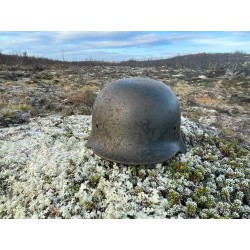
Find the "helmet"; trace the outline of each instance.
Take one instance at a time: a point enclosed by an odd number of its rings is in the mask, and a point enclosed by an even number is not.
[[[133,164],[137,165],[152,164],[163,162],[174,156],[179,152],[186,152],[186,147],[183,142],[180,131],[180,112],[179,103],[176,96],[168,86],[159,81],[146,78],[128,78],[122,79],[112,82],[104,87],[97,96],[93,107],[92,116],[92,131],[86,146],[92,148],[94,152],[102,158],[112,161],[125,164]]]

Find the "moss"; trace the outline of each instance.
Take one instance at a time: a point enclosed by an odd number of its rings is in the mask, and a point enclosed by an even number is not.
[[[138,177],[141,179],[145,179],[146,175],[146,173],[144,169],[140,169],[138,172]]]
[[[185,179],[189,179],[191,171],[190,170],[187,163],[185,162],[171,161],[173,162],[170,162],[168,167],[167,168],[166,172],[170,172],[173,177],[178,178],[184,177]]]
[[[248,155],[249,153],[250,152],[238,146],[238,141],[234,141],[230,142],[224,139],[222,139],[215,135],[210,136],[211,140],[216,146],[220,151],[223,157],[228,157],[232,159],[234,159],[238,157],[243,157]]]
[[[194,216],[196,214],[197,208],[197,204],[194,202],[190,200],[188,200],[186,204],[186,211],[189,215]]]
[[[222,200],[226,202],[230,202],[230,192],[229,194],[228,188],[224,187],[225,188],[222,188],[220,192]]]
[[[93,188],[95,188],[98,184],[100,180],[101,176],[97,174],[95,175],[93,175],[89,177],[88,185]]]
[[[148,170],[148,176],[152,177],[156,177],[156,173],[154,171]]]
[[[167,193],[167,197],[171,204],[180,204],[180,195],[179,193],[172,189],[170,189]]]
[[[69,130],[65,132],[64,135],[64,136],[69,138],[73,136],[73,131],[71,130]]]
[[[207,207],[209,208],[213,208],[215,205],[216,204],[215,199],[212,195],[208,195],[207,198]]]
[[[73,196],[78,192],[79,192],[80,187],[81,185],[81,181],[76,181],[72,180],[68,185],[68,190],[69,194]]]
[[[8,109],[4,109],[2,110],[3,114],[3,118],[10,118],[12,115],[12,111]]]
[[[216,203],[215,204],[215,200],[213,196],[213,195],[210,194],[210,188],[202,186],[194,190],[194,192],[192,196],[193,200],[197,203],[198,207],[203,209],[204,208],[210,208],[214,207]]]
[[[51,137],[54,139],[58,139],[56,138],[60,137],[60,133],[54,133],[56,134],[52,134]]]
[[[203,209],[201,214],[201,218],[206,219],[219,219],[222,217],[217,213],[216,209],[212,208],[208,209]]]
[[[229,157],[230,155],[230,151],[229,144],[222,144],[222,145],[220,149],[221,152],[223,157]]]
[[[94,209],[95,207],[94,203],[90,201],[85,201],[84,204],[85,209],[90,211]]]
[[[45,182],[50,183],[52,181],[52,177],[47,175],[46,174],[43,178]]]
[[[137,167],[135,166],[131,166],[130,170],[131,170],[132,175],[136,176],[137,174]]]
[[[77,185],[71,185],[68,190],[70,195],[73,195],[79,191],[80,185],[79,184]]]
[[[191,177],[191,178],[194,182],[198,182],[202,180],[203,179],[203,175],[201,171],[197,169],[193,171]]]
[[[136,187],[135,189],[135,193],[138,194],[144,191],[143,190],[141,187]]]
[[[185,173],[190,172],[189,168],[188,167],[187,163],[178,162],[174,162],[173,166],[172,164],[173,170],[174,172]]]
[[[17,107],[18,111],[20,108],[20,110],[25,111],[29,111],[31,108],[31,106],[25,103],[26,104],[19,104]]]
[[[72,166],[76,166],[76,164],[73,160],[73,159],[70,158],[69,161],[69,165]]]
[[[152,206],[153,204],[153,202],[147,199],[143,201],[143,206],[147,208],[148,207]]]
[[[202,158],[205,160],[207,160],[211,162],[215,160],[216,160],[216,159],[215,155],[213,155],[210,153],[207,154],[207,155]]]

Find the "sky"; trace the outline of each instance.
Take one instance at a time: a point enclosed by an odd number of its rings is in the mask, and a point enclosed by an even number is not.
[[[7,54],[21,54],[26,51],[29,56],[45,57],[53,59],[71,61],[91,60],[120,61],[134,59],[139,60],[168,58],[179,55],[198,53],[232,52],[239,51],[250,53],[250,32],[210,31],[140,31],[75,31],[15,31],[0,31],[0,52]]]

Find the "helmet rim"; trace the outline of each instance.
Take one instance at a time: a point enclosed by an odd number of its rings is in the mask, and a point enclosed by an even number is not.
[[[91,147],[95,154],[102,158],[112,162],[115,162],[127,165],[144,165],[162,163],[173,157],[178,153],[186,153],[186,147],[181,137],[180,137],[179,141],[165,142],[151,144],[145,145],[132,145],[129,147],[125,144],[121,144],[120,147],[112,151],[105,148],[105,144],[93,139],[91,135],[87,143],[87,147]]]

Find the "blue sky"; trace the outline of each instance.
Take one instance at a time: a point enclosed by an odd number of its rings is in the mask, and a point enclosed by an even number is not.
[[[236,31],[238,32],[205,31],[201,32],[197,31],[175,31],[112,31],[108,32],[104,31],[86,31],[82,32],[64,31],[60,32],[48,31],[14,31],[8,32],[3,30],[0,34],[0,51],[7,54],[16,53],[23,53],[25,50],[29,55],[62,60],[94,60],[119,61],[133,59],[152,59],[167,58],[179,55],[194,53],[200,53],[229,52],[242,51],[250,53],[250,32],[246,32]]]

